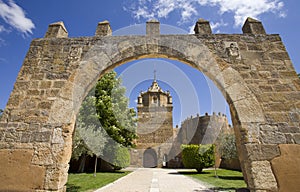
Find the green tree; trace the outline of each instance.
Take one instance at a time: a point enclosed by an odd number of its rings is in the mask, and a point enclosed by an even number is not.
[[[182,150],[182,157],[183,163],[185,168],[191,168],[196,169],[199,173],[202,172],[203,168],[211,167],[214,165],[215,161],[215,156],[214,152],[215,150],[215,146],[211,144],[205,145],[197,145],[192,144],[188,145],[183,145],[181,146]]]
[[[103,154],[104,148],[107,141],[107,138],[104,131],[101,127],[96,111],[95,107],[96,99],[95,97],[91,95],[92,91],[85,99],[82,104],[77,118],[75,131],[73,139],[73,147],[72,158],[76,160],[81,159],[79,168],[77,172],[83,172],[85,168],[85,161],[87,156],[92,156],[96,155],[98,157]]]
[[[298,75],[298,76],[300,80],[300,72]]]
[[[126,88],[121,86],[121,79],[117,77],[116,72],[112,71],[113,72],[106,73],[98,82],[95,89],[96,103],[96,107],[99,120],[101,124],[111,138],[118,143],[126,147],[134,147],[134,141],[137,137],[136,132],[136,121],[137,123],[136,114],[133,108],[128,108],[129,103],[129,99],[125,96]]]
[[[81,165],[85,165],[85,159],[88,155],[93,156],[94,154],[98,157],[103,156],[104,160],[112,164],[115,169],[122,168],[129,165],[130,157],[127,147],[135,146],[133,141],[137,138],[136,131],[136,114],[134,110],[128,107],[129,101],[125,95],[126,89],[121,86],[121,79],[117,77],[115,72],[109,72],[102,77],[97,83],[95,87],[88,95],[82,104],[79,114],[77,118],[76,127],[73,144],[73,151],[72,158],[75,159],[82,158]],[[80,170],[84,170],[84,168],[80,166]]]
[[[236,146],[235,135],[233,134],[224,134],[223,136],[222,134],[219,144],[218,149],[219,153],[223,159],[236,159],[238,158]]]

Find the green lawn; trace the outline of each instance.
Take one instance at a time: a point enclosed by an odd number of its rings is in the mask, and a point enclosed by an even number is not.
[[[92,191],[108,184],[130,173],[130,172],[126,171],[128,172],[115,172],[109,173],[111,172],[106,172],[104,173],[100,172],[96,174],[96,177],[93,176],[93,173],[71,174],[68,175],[67,190],[67,192],[75,192]]]
[[[246,186],[242,173],[238,171],[227,170],[223,169],[217,169],[217,179],[215,176],[215,171],[213,170],[205,170],[201,173],[199,174],[195,171],[196,172],[191,172],[183,171],[178,173],[180,173],[197,179],[214,186],[213,189],[221,190],[234,191],[239,188],[245,188]]]

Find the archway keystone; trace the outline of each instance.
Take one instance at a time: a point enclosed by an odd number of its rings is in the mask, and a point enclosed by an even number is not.
[[[293,67],[279,35],[266,35],[261,22],[248,18],[243,28],[244,34],[211,34],[208,21],[198,20],[195,31],[196,35],[159,35],[159,23],[155,21],[147,22],[148,34],[144,36],[111,36],[111,29],[108,22],[99,23],[95,37],[68,38],[66,30],[62,22],[51,24],[44,38],[33,40],[29,49],[0,123],[0,191],[63,191],[67,178],[68,165],[71,155],[72,137],[76,116],[83,99],[96,82],[106,71],[130,61],[145,58],[167,58],[177,60],[198,69],[211,79],[221,91],[229,104],[237,140],[239,158],[242,164],[243,173],[249,189],[253,191],[288,191],[293,188],[287,184],[287,179],[282,176],[285,172],[280,165],[289,170],[288,183],[296,183],[299,179],[300,166],[296,167],[291,164],[289,152],[299,151],[300,145],[299,137],[300,133],[299,120],[300,82]],[[18,174],[28,178],[38,174],[39,178],[15,180]],[[300,157],[294,155],[294,164],[300,164]]]

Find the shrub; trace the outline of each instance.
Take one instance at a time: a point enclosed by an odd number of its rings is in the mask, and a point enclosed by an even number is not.
[[[128,148],[124,147],[117,147],[115,154],[115,158],[113,164],[115,168],[116,169],[118,170],[119,169],[127,167],[130,165],[130,154],[128,150]]]
[[[182,157],[183,163],[185,168],[191,168],[196,169],[199,173],[203,171],[201,170],[204,168],[211,167],[214,165],[215,161],[215,156],[214,152],[215,150],[215,146],[210,144],[211,145],[196,145],[190,144],[192,145],[183,145],[181,146],[182,150]]]
[[[114,170],[119,170],[126,167],[130,165],[130,154],[128,148],[125,147],[119,144],[110,144],[112,145],[107,145],[105,151],[105,160],[111,164],[113,166]]]

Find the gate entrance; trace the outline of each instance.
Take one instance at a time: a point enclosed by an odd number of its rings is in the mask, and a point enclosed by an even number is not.
[[[147,149],[144,151],[143,158],[143,167],[148,168],[153,168],[157,167],[157,155],[155,151],[156,150],[149,148],[151,149]]]
[[[261,22],[248,18],[243,27],[243,34],[212,34],[209,23],[201,19],[195,24],[195,35],[159,35],[159,22],[151,21],[147,23],[147,34],[143,36],[111,36],[111,29],[108,22],[99,23],[94,37],[68,38],[68,33],[62,22],[51,24],[44,38],[33,40],[29,49],[0,123],[0,191],[63,191],[67,180],[68,164],[71,156],[72,138],[76,116],[84,98],[104,72],[129,61],[145,58],[167,58],[180,61],[199,70],[209,77],[222,92],[229,105],[237,142],[238,151],[244,177],[249,189],[253,191],[296,191],[300,179],[299,172],[300,157],[296,154],[300,153],[299,127],[300,115],[300,82],[279,35],[266,34]]]

